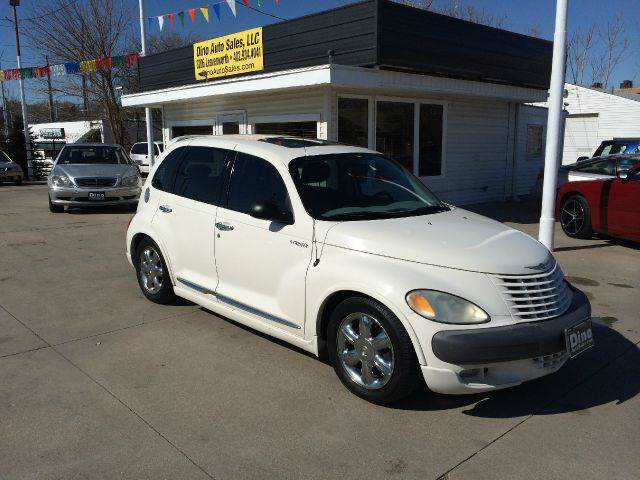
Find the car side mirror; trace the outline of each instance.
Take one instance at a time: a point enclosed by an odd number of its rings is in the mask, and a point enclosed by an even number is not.
[[[618,173],[618,178],[622,180],[623,182],[627,180],[628,178],[628,173],[629,173],[628,169],[624,169],[626,170],[620,170]]]
[[[286,224],[293,224],[293,214],[289,211],[281,211],[273,201],[256,202],[251,208],[249,213],[252,217]]]
[[[580,156],[579,158],[578,156],[577,162],[581,162],[589,159],[589,157],[585,156]]]

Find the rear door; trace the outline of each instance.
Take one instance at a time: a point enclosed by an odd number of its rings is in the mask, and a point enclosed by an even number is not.
[[[172,183],[163,192],[153,224],[166,246],[166,254],[170,260],[175,278],[178,283],[200,292],[215,292],[218,281],[214,255],[214,227],[216,211],[220,201],[223,184],[225,180],[227,161],[234,155],[232,151],[210,147],[190,145],[184,148],[184,153],[175,167]]]

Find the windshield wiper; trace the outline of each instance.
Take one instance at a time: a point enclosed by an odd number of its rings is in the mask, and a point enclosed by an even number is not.
[[[322,218],[330,221],[339,220],[361,220],[365,219],[369,220],[374,219],[380,219],[386,217],[385,212],[348,212],[324,217]]]

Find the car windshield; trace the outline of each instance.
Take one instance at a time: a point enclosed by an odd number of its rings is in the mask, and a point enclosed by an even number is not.
[[[0,163],[11,163],[12,161],[6,154],[5,152],[1,151],[0,152]]]
[[[440,212],[448,209],[424,184],[396,162],[381,155],[363,152],[300,157],[290,162],[289,169],[307,212],[314,218],[333,221],[342,220],[365,220],[411,216]]]
[[[119,147],[107,146],[67,146],[62,151],[58,163],[61,164],[126,164],[130,163],[127,157]]]

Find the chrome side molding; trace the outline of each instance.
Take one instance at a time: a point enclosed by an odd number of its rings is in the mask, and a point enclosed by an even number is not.
[[[281,324],[294,329],[301,329],[301,326],[253,307],[244,303],[238,301],[226,296],[219,294],[197,284],[177,276],[176,280],[186,286],[203,294],[215,296],[218,300],[231,306],[273,322]]]

